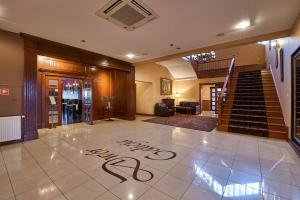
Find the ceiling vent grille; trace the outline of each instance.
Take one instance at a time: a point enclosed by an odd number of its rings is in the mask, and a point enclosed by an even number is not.
[[[151,8],[150,8],[140,1],[136,0],[112,0],[102,8],[96,12],[96,15],[105,19],[127,30],[131,31],[159,17],[158,16]]]

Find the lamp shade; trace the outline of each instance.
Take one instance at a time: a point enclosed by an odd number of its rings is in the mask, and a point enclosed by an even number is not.
[[[180,98],[181,97],[180,93],[177,92],[174,94],[175,98]]]

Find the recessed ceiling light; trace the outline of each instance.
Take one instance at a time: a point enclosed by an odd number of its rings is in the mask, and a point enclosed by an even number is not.
[[[132,59],[136,56],[135,55],[131,53],[130,53],[126,55],[127,58]]]
[[[235,26],[236,29],[244,29],[250,26],[250,21],[248,20],[244,20],[246,21],[242,21]]]

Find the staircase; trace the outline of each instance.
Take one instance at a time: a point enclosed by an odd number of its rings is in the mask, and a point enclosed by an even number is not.
[[[267,70],[260,69],[256,66],[251,66],[247,67],[243,67],[243,70],[237,70],[232,77],[231,84],[220,118],[218,128],[220,130],[238,133],[265,137],[269,137],[283,139],[287,139],[288,135],[288,130],[285,125],[281,109],[271,73]]]

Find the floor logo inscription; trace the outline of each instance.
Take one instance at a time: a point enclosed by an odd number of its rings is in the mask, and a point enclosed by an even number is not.
[[[114,153],[106,149],[101,148],[97,149],[87,150],[85,155],[89,156],[93,155],[103,159],[105,161],[102,165],[102,169],[106,172],[120,179],[120,183],[127,181],[127,178],[121,175],[117,169],[132,169],[132,178],[137,181],[142,182],[146,182],[152,180],[154,176],[152,172],[141,168],[141,163],[138,159],[131,157],[124,157]],[[164,150],[154,147],[149,146],[147,141],[143,141],[141,142],[129,140],[124,140],[122,141],[118,141],[117,143],[123,146],[128,146],[131,152],[138,151],[142,151],[147,152],[144,158],[151,160],[163,161],[172,159],[176,157],[176,153],[172,151]],[[138,176],[143,172],[143,178]]]

